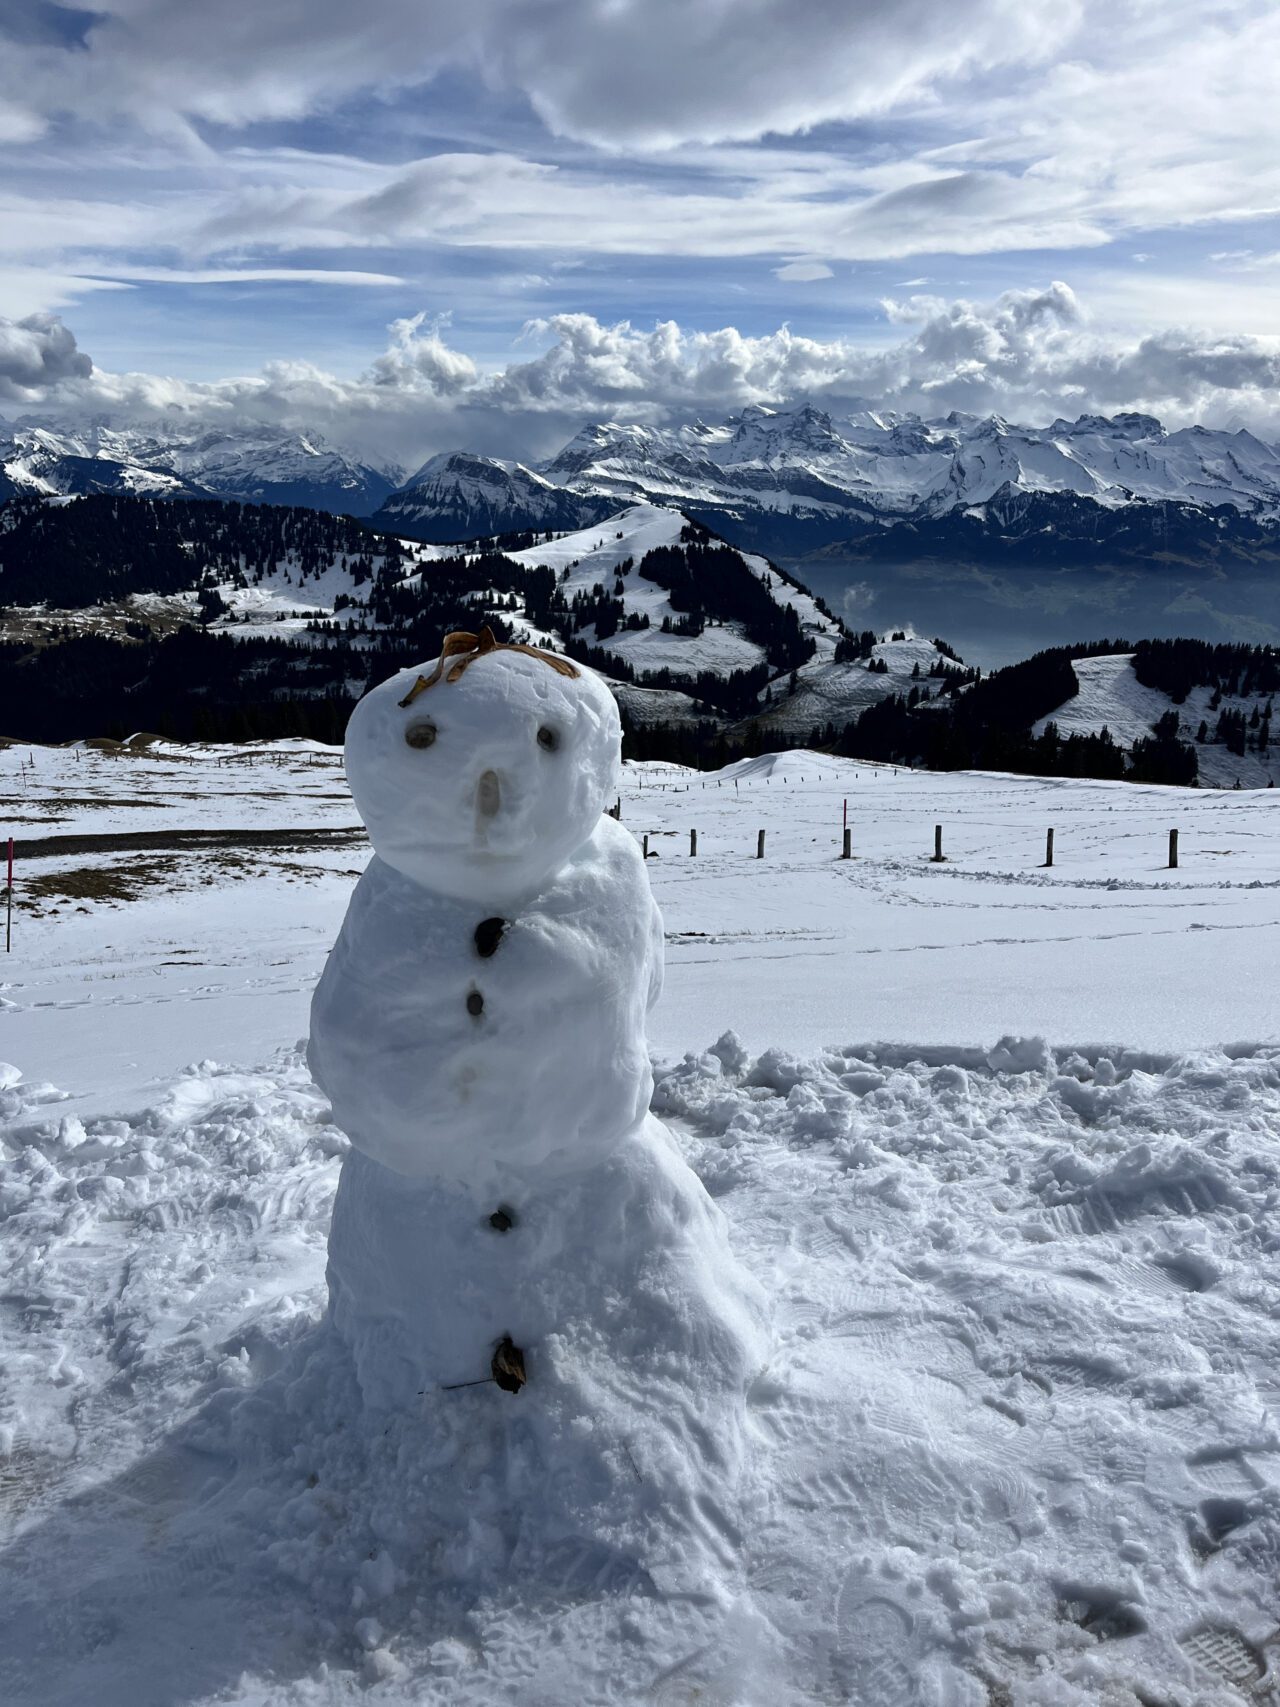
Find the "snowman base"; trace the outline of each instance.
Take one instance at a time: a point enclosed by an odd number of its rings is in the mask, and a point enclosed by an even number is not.
[[[590,1169],[559,1176],[542,1165],[505,1181],[503,1204],[489,1211],[466,1187],[437,1178],[407,1179],[354,1150],[343,1163],[329,1244],[330,1320],[351,1358],[366,1420],[372,1428],[416,1419],[434,1527],[460,1535],[480,1520],[506,1557],[537,1571],[550,1550],[586,1543],[673,1586],[724,1574],[744,1453],[745,1393],[761,1357],[756,1292],[729,1250],[723,1219],[659,1122],[649,1116]],[[520,1354],[525,1381],[500,1385],[489,1378],[495,1353],[504,1344]]]

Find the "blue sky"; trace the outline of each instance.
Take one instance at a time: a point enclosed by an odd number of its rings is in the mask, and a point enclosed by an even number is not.
[[[1259,0],[860,0],[380,0],[208,0],[110,0],[92,13],[38,0],[10,0],[0,18],[0,409],[289,420],[407,459],[450,444],[538,450],[590,413],[664,419],[804,393],[833,405],[991,409],[1028,419],[1125,406],[1279,433],[1280,117],[1280,9]]]

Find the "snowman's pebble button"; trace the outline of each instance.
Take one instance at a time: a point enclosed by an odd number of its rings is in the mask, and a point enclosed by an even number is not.
[[[506,928],[506,921],[498,916],[484,919],[475,929],[473,938],[477,954],[483,958],[489,958],[496,952]]]
[[[478,1017],[483,1013],[484,1001],[482,994],[478,990],[473,990],[466,997],[466,1007],[469,1014],[474,1017]]]

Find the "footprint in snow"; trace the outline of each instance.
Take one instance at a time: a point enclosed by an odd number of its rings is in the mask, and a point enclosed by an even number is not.
[[[918,1620],[893,1593],[869,1582],[857,1567],[846,1579],[837,1602],[837,1669],[849,1701],[860,1707],[974,1707],[987,1693],[975,1680],[963,1678],[930,1643]]]

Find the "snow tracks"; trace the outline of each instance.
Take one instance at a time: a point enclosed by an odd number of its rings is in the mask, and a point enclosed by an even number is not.
[[[746,1568],[760,1617],[776,1633],[797,1700],[851,1699],[871,1706],[1271,1700],[1277,1610],[1265,1584],[1280,1543],[1280,1386],[1271,1349],[1276,1305],[1272,1210],[1280,1177],[1280,1049],[1245,1049],[1173,1060],[1007,1039],[991,1051],[842,1048],[802,1061],[773,1052],[752,1061],[728,1038],[660,1078],[655,1105],[690,1133],[704,1179],[726,1209],[750,1263],[776,1299],[774,1351],[751,1396],[761,1448]],[[726,1653],[716,1701],[756,1699]]]
[[[394,1557],[407,1447],[421,1455],[423,1419],[410,1416],[373,1461],[346,1469],[335,1368],[317,1348],[329,1203],[341,1143],[295,1055],[256,1073],[194,1068],[139,1114],[59,1120],[59,1092],[0,1072],[0,1403],[6,1453],[0,1459],[0,1695],[9,1707],[223,1702],[646,1703],[776,1707],[847,1700],[868,1707],[1221,1707],[1276,1699],[1275,1576],[1280,1540],[1275,1207],[1280,1186],[1280,1049],[1244,1047],[1177,1058],[1007,1040],[989,1051],[872,1046],[751,1057],[729,1036],[660,1075],[655,1101],[729,1219],[736,1248],[773,1299],[772,1346],[749,1391],[753,1452],[747,1520],[728,1546],[723,1583],[703,1601],[667,1596],[570,1556],[557,1580],[520,1581],[496,1598],[465,1562],[487,1544],[479,1533],[431,1561]]]

